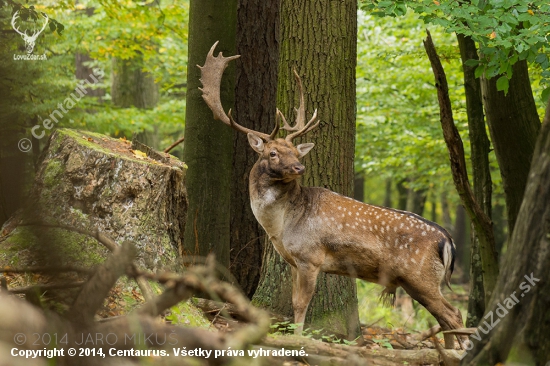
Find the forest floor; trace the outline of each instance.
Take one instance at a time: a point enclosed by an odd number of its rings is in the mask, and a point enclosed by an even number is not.
[[[306,329],[302,337],[293,336],[294,323],[281,316],[272,319],[272,331],[258,347],[284,348],[289,349],[294,345],[297,349],[311,347],[336,359],[343,361],[342,354],[348,353],[382,352],[387,353],[400,350],[415,351],[430,351],[437,356],[436,349],[444,348],[445,344],[442,335],[432,336],[430,327],[436,325],[435,319],[420,306],[403,293],[398,293],[395,309],[382,306],[375,295],[379,289],[377,285],[365,283],[358,283],[358,292],[361,322],[361,335],[354,340],[349,340],[323,329]],[[243,325],[237,318],[222,312],[226,305],[219,303],[217,307],[211,303],[208,309],[191,299],[174,307],[162,317],[164,322],[189,327],[199,327],[216,332],[230,333]],[[134,281],[120,280],[111,290],[103,305],[96,315],[96,320],[100,321],[130,313],[145,301]],[[48,275],[13,274],[5,273],[9,288],[23,287],[38,283],[49,283]],[[41,301],[43,306],[61,313],[68,307],[64,299],[71,298],[70,294],[61,292],[53,296],[42,294]],[[454,292],[445,291],[445,297],[454,305],[463,310],[467,307],[467,288],[462,285],[453,285]],[[266,364],[303,365],[310,365],[312,361],[284,360],[278,359]],[[398,361],[394,364],[425,365],[434,364],[430,362],[415,362]],[[437,339],[438,345],[434,344]]]

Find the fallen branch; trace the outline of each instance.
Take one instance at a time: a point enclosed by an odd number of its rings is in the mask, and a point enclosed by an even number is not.
[[[137,253],[135,246],[129,242],[125,242],[113,252],[113,254],[99,267],[95,273],[86,283],[77,297],[68,313],[68,318],[74,322],[82,326],[88,326],[93,323],[94,316],[97,310],[101,305],[109,292],[120,276],[126,273],[127,267],[131,265]]]
[[[41,293],[49,290],[60,289],[66,289],[79,287],[83,286],[86,282],[82,281],[69,283],[51,284],[35,285],[29,286],[10,289],[7,291],[13,294],[18,294]]]

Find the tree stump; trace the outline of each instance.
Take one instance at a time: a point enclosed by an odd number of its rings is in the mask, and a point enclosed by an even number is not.
[[[4,225],[0,238],[0,266],[43,265],[72,265],[76,263],[87,266],[97,264],[105,258],[106,250],[89,237],[52,226],[64,225],[92,232],[98,231],[106,234],[119,243],[126,241],[134,243],[138,250],[137,264],[152,271],[181,269],[181,252],[187,207],[187,197],[184,181],[186,166],[173,156],[162,154],[162,159],[156,160],[139,150],[132,150],[130,141],[112,138],[94,133],[59,128],[52,135],[40,159],[39,166],[27,205]],[[13,256],[9,252],[18,254]]]

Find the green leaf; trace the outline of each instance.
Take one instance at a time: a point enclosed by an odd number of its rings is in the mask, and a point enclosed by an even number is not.
[[[547,87],[542,91],[541,96],[542,101],[546,103],[549,99],[550,95],[550,87]]]
[[[498,92],[499,91],[504,91],[505,94],[507,94],[509,87],[509,81],[507,77],[506,76],[502,76],[497,80],[496,84]]]
[[[485,65],[480,65],[476,68],[475,73],[475,77],[478,78],[482,75],[485,69]]]
[[[476,66],[480,64],[480,61],[476,59],[470,59],[465,62],[464,61],[464,65],[469,66],[471,67]]]

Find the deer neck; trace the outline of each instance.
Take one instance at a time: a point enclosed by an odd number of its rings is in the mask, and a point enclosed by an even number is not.
[[[250,173],[249,190],[252,210],[256,218],[274,243],[281,240],[285,219],[292,207],[296,202],[300,200],[302,189],[298,181],[294,180],[289,182],[285,182],[271,178],[268,173],[259,166],[259,164],[255,164]]]

